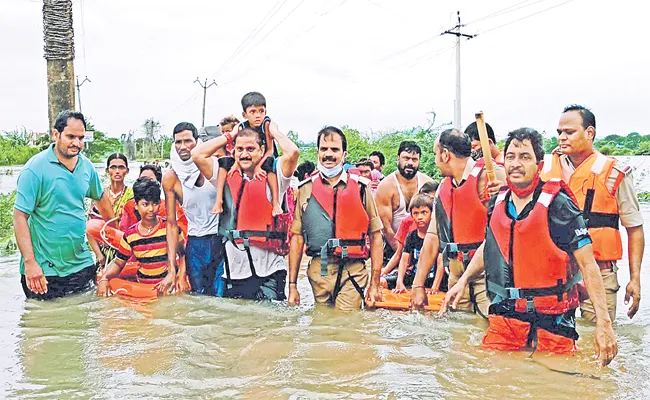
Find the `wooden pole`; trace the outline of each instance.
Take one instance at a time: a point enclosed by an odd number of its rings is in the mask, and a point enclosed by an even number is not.
[[[484,158],[486,167],[486,171],[489,182],[493,182],[496,181],[495,169],[494,168],[494,163],[491,156],[491,153],[484,116],[482,111],[478,112],[475,115],[481,146]]]

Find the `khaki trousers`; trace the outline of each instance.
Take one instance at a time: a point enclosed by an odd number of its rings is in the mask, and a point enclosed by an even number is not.
[[[347,260],[341,263],[329,263],[327,267],[327,276],[321,276],[321,262],[320,257],[315,257],[310,261],[307,272],[316,303],[331,303],[333,296],[338,272],[341,267],[344,268],[341,278],[340,289],[335,301],[334,305],[338,310],[348,311],[360,309],[363,299],[355,288],[350,279],[350,275],[363,290],[368,285],[369,277],[364,260]]]

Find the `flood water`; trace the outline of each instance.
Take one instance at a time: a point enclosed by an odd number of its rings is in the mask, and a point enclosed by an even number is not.
[[[91,293],[49,302],[26,301],[20,287],[17,256],[0,260],[0,398],[156,399],[257,398],[446,399],[482,398],[487,399],[561,399],[650,398],[650,314],[649,310],[650,258],[646,251],[642,276],[642,306],[634,320],[627,319],[623,298],[628,279],[627,260],[621,261],[619,303],[615,329],[619,340],[619,355],[608,368],[600,369],[593,357],[593,326],[579,325],[579,352],[573,356],[520,353],[485,351],[479,346],[486,324],[479,316],[456,313],[439,319],[430,314],[376,310],[343,314],[326,307],[314,307],[310,287],[303,272],[299,280],[303,306],[295,308],[282,304],[257,303],[186,295],[163,298],[150,304],[139,304],[116,298],[98,299]],[[547,367],[583,374],[578,376],[550,371]],[[650,221],[650,205],[642,206],[646,221]]]

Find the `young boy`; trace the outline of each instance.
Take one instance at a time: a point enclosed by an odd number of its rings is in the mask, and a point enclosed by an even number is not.
[[[108,285],[109,280],[119,276],[122,269],[131,256],[135,256],[139,264],[139,268],[137,272],[137,281],[142,283],[157,284],[160,294],[168,294],[175,285],[176,271],[168,269],[166,234],[166,222],[158,216],[160,204],[161,187],[157,181],[146,177],[139,177],[133,185],[134,198],[137,210],[141,216],[141,220],[127,229],[119,246],[116,257],[106,268],[103,276],[98,283],[98,296],[105,296],[109,294]],[[185,271],[180,271],[179,276],[185,276]]]
[[[263,137],[263,143],[265,146],[265,152],[263,156],[259,167],[255,172],[255,176],[259,177],[263,170],[267,175],[267,180],[271,193],[273,209],[272,215],[276,216],[283,213],[279,200],[277,180],[275,173],[274,157],[277,157],[277,150],[270,132],[270,118],[266,116],[266,101],[263,95],[257,92],[250,92],[243,96],[241,100],[243,111],[242,115],[245,120],[238,125],[237,129],[251,128]],[[217,177],[217,195],[214,207],[211,212],[215,214],[220,214],[223,209],[223,192],[228,172],[233,168],[237,169],[238,167],[229,153],[224,155],[228,157],[217,154],[221,158],[225,159],[219,162],[219,169]],[[222,133],[229,140],[225,149],[232,148],[232,138],[230,132],[222,129]]]
[[[382,270],[381,275],[383,277],[387,275],[397,267],[401,258],[402,251],[404,247],[407,235],[416,229],[417,227],[412,217],[409,214],[401,223],[394,237],[397,244],[397,248],[394,254],[386,265]],[[419,194],[426,194],[433,198],[434,198],[439,184],[435,181],[424,183],[420,189]],[[382,277],[382,287],[386,287],[385,282]]]
[[[417,228],[408,234],[402,252],[398,271],[396,278],[394,273],[386,277],[389,288],[394,290],[397,293],[406,291],[412,285],[424,240],[431,220],[431,216],[433,209],[433,200],[430,196],[423,194],[417,194],[411,201],[409,209],[414,222]],[[437,268],[434,268],[432,272],[428,276],[426,285],[429,287],[433,284]],[[443,283],[443,287],[446,292],[446,283]]]

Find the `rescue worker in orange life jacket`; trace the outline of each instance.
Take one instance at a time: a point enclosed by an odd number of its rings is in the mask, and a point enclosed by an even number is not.
[[[427,300],[423,285],[439,252],[442,254],[443,264],[449,275],[449,286],[453,285],[458,280],[485,237],[485,228],[487,221],[487,203],[491,194],[495,194],[505,181],[505,173],[502,166],[495,164],[496,182],[488,182],[483,158],[475,162],[471,157],[471,142],[469,136],[455,129],[450,129],[441,133],[434,146],[435,162],[444,178],[436,192],[435,208],[421,252],[418,269],[412,287],[412,307],[421,308]],[[485,287],[485,282],[481,275],[472,280],[459,305],[459,310],[487,314],[489,303]],[[432,290],[437,291],[443,278],[442,269],[438,269]]]
[[[338,128],[330,126],[322,129],[317,136],[318,160],[318,173],[301,183],[291,229],[292,234],[289,255],[289,304],[300,304],[300,295],[296,285],[304,244],[308,245],[306,252],[311,258],[307,273],[317,303],[330,303],[340,310],[358,309],[364,300],[363,289],[368,286],[364,299],[369,306],[374,306],[375,301],[381,301],[380,275],[383,255],[381,231],[382,225],[370,189],[369,180],[344,170],[343,166],[347,151],[347,142],[344,133]],[[365,262],[369,255],[371,259],[371,271],[370,284]]]
[[[225,245],[226,254],[223,279],[226,284],[224,297],[258,300],[285,300],[286,268],[284,257],[289,249],[285,246],[288,227],[287,214],[274,217],[270,189],[266,177],[255,179],[254,174],[265,153],[264,141],[259,132],[247,128],[222,135],[196,146],[192,151],[192,158],[205,178],[216,187],[216,182],[220,161],[212,155],[231,141],[234,146],[234,158],[238,167],[230,171],[224,190],[224,209],[220,217],[219,230],[222,235],[229,239]],[[270,133],[282,150],[283,155],[277,159],[276,176],[279,192],[279,198],[284,198],[297,164],[299,153],[297,146],[279,130],[277,124],[272,121],[269,126]]]
[[[544,150],[542,136],[532,128],[521,128],[510,133],[506,141],[505,167],[508,175],[507,184],[490,202],[488,227],[485,240],[463,275],[447,293],[439,314],[444,314],[449,304],[454,309],[471,278],[485,272],[490,299],[489,326],[482,343],[487,348],[502,350],[516,350],[528,348],[559,353],[571,353],[576,350],[575,310],[579,304],[577,284],[582,278],[595,307],[597,322],[595,337],[596,352],[605,366],[617,355],[617,343],[606,306],[604,286],[593,253],[590,239],[583,216],[574,201],[571,192],[561,180],[541,181],[538,175],[543,163]]]
[[[616,311],[616,294],[619,288],[616,261],[622,258],[622,243],[619,231],[619,221],[626,228],[630,279],[626,288],[625,305],[632,299],[632,303],[627,313],[631,319],[639,309],[640,297],[640,272],[644,248],[643,220],[634,186],[631,168],[622,166],[613,158],[607,157],[594,149],[593,144],[596,133],[596,123],[594,114],[587,108],[577,105],[572,105],[565,108],[561,116],[557,130],[558,136],[559,152],[554,152],[550,163],[546,164],[541,174],[543,181],[552,178],[563,179],[572,190],[585,217],[593,245],[594,256],[599,265],[606,292],[608,309],[611,319],[615,321]],[[590,299],[581,301],[581,313],[583,318],[591,322],[595,321],[594,307]]]

